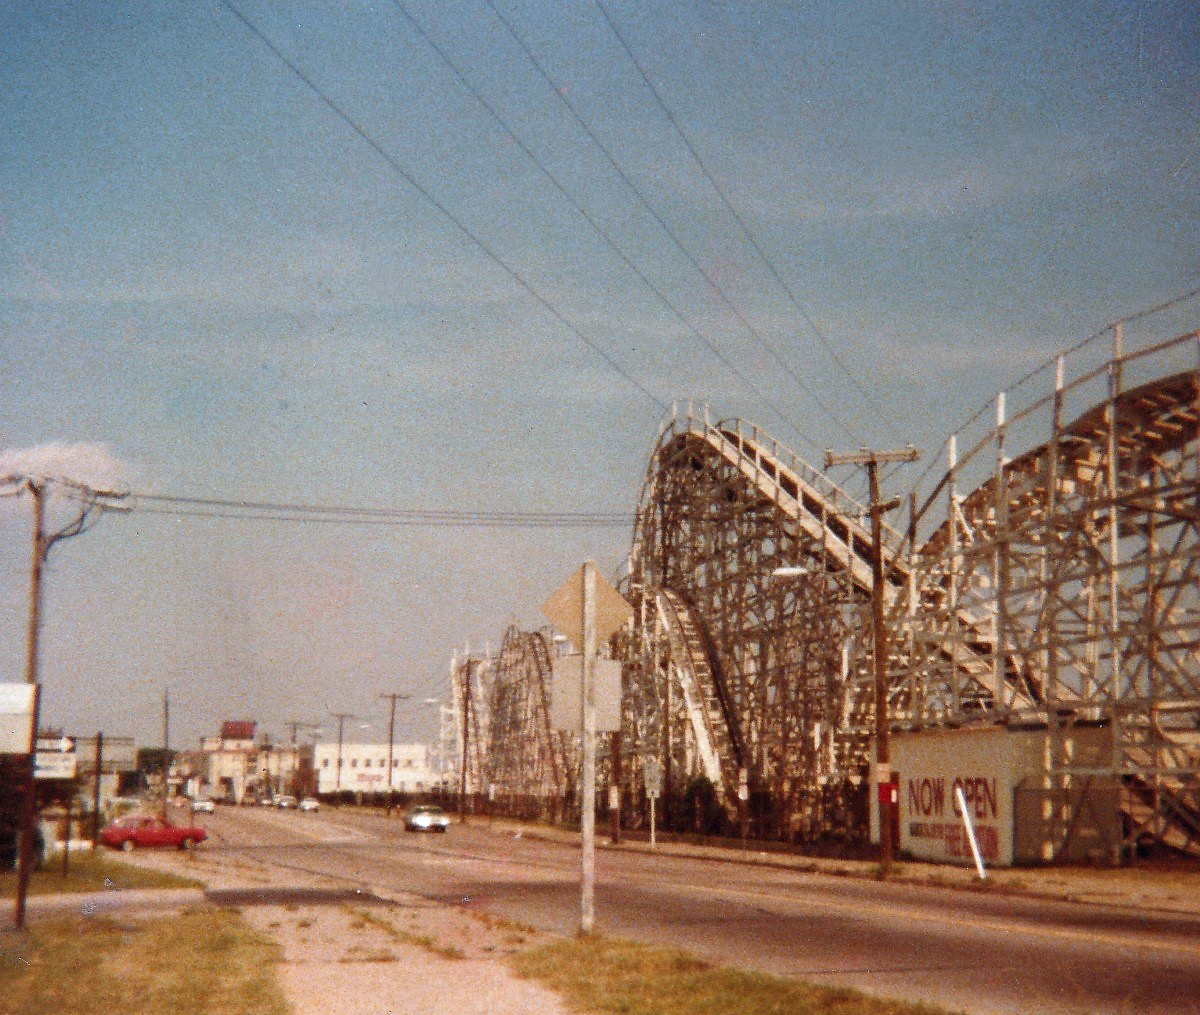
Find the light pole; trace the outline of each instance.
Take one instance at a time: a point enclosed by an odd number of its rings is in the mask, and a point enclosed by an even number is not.
[[[884,619],[884,573],[882,547],[882,515],[900,505],[899,498],[881,503],[877,466],[882,463],[915,461],[920,456],[914,447],[910,446],[902,451],[879,451],[866,449],[839,455],[827,450],[825,457],[825,469],[842,464],[855,464],[866,466],[869,480],[872,533],[872,608],[877,796],[880,833],[880,865],[884,875],[888,872],[893,856],[892,815],[893,804],[890,763],[888,698],[887,693],[887,635]]]

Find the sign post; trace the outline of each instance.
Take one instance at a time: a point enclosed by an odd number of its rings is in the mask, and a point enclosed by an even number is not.
[[[643,758],[643,772],[646,794],[650,804],[650,844],[652,848],[656,847],[656,801],[661,792],[662,772],[662,767],[656,758],[647,757]]]
[[[594,925],[595,847],[595,796],[596,778],[595,755],[596,725],[595,679],[597,642],[614,634],[632,614],[632,608],[610,584],[597,576],[593,560],[584,562],[580,570],[547,600],[542,609],[547,618],[582,650],[580,708],[581,730],[581,832],[582,840],[580,929],[585,935],[592,932]]]

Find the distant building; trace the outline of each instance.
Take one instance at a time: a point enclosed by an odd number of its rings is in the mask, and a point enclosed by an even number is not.
[[[421,744],[396,744],[391,747],[392,766],[388,770],[389,744],[342,744],[340,782],[338,770],[339,746],[335,743],[315,744],[313,760],[317,777],[317,789],[319,794],[331,794],[341,790],[359,793],[378,793],[390,790],[403,793],[415,793],[428,791],[436,787],[437,777],[432,767],[429,747]]]
[[[240,804],[252,783],[257,780],[258,749],[255,743],[256,721],[224,721],[219,736],[201,738],[201,751],[205,758],[204,782],[208,791],[216,798]]]

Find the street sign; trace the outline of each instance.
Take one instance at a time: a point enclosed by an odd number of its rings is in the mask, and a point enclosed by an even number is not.
[[[645,757],[643,761],[643,773],[645,789],[647,797],[652,799],[661,796],[662,772],[662,766],[656,758]]]
[[[0,684],[0,754],[23,754],[28,756],[33,722],[34,700],[34,685],[26,683],[12,684]]]
[[[57,751],[39,751],[35,755],[35,768],[34,775],[35,779],[43,780],[72,779],[76,777],[76,756],[73,752],[69,753]]]
[[[583,649],[583,568],[570,577],[543,605],[542,612],[560,632],[568,637],[577,649]],[[606,579],[596,572],[595,577],[595,614],[594,623],[597,642],[602,644],[634,616],[632,607]]]
[[[558,657],[552,660],[552,685],[550,705],[551,728],[579,735],[582,731],[581,689],[582,685],[582,654]],[[593,666],[595,717],[595,731],[600,732],[618,731],[620,727],[621,663],[617,660],[595,659]]]
[[[75,778],[77,773],[76,763],[75,742],[71,737],[62,736],[58,737],[38,737],[36,745],[34,778],[46,780]]]

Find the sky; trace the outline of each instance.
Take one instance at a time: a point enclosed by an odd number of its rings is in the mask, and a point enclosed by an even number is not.
[[[411,695],[397,707],[397,740],[432,737],[453,653],[497,648],[508,626],[541,627],[540,604],[587,558],[614,581],[621,573],[652,448],[675,403],[758,424],[819,467],[824,448],[917,446],[926,465],[954,428],[1023,374],[1111,322],[1200,286],[1200,9],[1191,3],[999,3],[929,0],[892,3],[516,2],[512,0],[11,2],[0,6],[0,475],[44,475],[141,495],[416,511],[605,513],[622,519],[604,528],[389,525],[199,517],[138,496],[52,548],[45,578],[40,672],[46,724],[161,744],[163,695],[169,692],[172,746],[195,747],[225,719],[252,719],[279,740],[292,719],[335,730],[332,712],[350,713],[355,738],[385,739],[388,692]],[[24,679],[32,512],[29,496],[0,498],[0,682]],[[1200,324],[1193,300],[1162,325],[1183,332]],[[54,498],[50,526],[67,524],[73,504]]]

